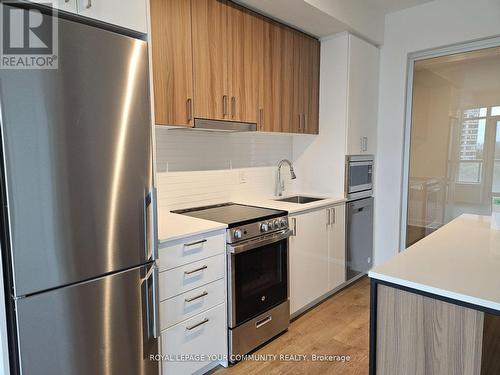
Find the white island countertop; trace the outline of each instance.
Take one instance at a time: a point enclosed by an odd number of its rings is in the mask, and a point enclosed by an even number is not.
[[[158,230],[158,241],[161,243],[185,237],[222,229],[226,229],[227,225],[222,223],[196,218],[185,215],[178,214],[167,212],[163,212],[159,215]]]
[[[500,311],[500,231],[490,228],[491,217],[465,214],[459,217],[369,272],[369,277],[464,302]]]

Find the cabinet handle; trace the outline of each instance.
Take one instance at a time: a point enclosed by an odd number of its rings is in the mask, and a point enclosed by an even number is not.
[[[187,275],[189,275],[193,273],[201,271],[208,268],[208,266],[204,265],[196,269],[189,271],[185,271],[183,272]]]
[[[327,222],[326,224],[328,227],[331,223],[331,217],[330,219],[331,214],[330,209],[326,209],[327,218]]]
[[[67,3],[71,0],[65,0],[65,3]]]
[[[204,319],[200,322],[193,325],[189,326],[186,327],[187,330],[191,330],[204,324],[210,321],[208,320],[210,319],[206,318]]]
[[[331,224],[334,225],[336,222],[336,209],[334,208],[329,209],[331,210],[331,215],[332,213],[331,218],[332,216],[331,220]]]
[[[223,116],[225,116],[229,113],[227,111],[228,101],[228,97],[227,95],[223,95]]]
[[[92,7],[92,0],[88,0],[87,2],[86,9],[88,9]]]
[[[293,222],[292,229],[293,227],[292,232],[292,236],[296,236],[297,232],[296,218],[292,218],[292,224]]]
[[[192,121],[192,100],[193,99],[189,98],[187,100],[187,120],[188,122]]]
[[[236,97],[233,96],[231,99],[231,104],[232,118],[234,118],[236,114]]]
[[[194,297],[188,298],[185,299],[185,302],[191,302],[203,297],[209,294],[208,293],[207,291],[203,291],[202,293]]]
[[[303,116],[303,120],[304,118],[303,122],[304,126],[303,128],[304,132],[307,132],[308,124],[307,118],[307,114],[304,113]]]
[[[299,132],[300,132],[302,128],[301,124],[302,126],[302,118],[301,114],[298,115],[299,121],[298,128]]]
[[[259,109],[259,118],[260,126],[260,130],[263,130],[264,128],[264,122],[263,109],[261,109],[263,108]]]
[[[194,246],[197,245],[202,244],[208,241],[206,240],[208,239],[203,239],[198,241],[185,244],[183,245],[186,247]]]

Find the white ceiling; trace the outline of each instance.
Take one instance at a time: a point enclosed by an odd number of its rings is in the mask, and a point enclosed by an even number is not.
[[[385,14],[396,12],[405,9],[424,4],[425,3],[433,1],[434,0],[362,0],[367,3],[370,3],[378,8]]]
[[[434,0],[233,0],[241,4],[317,37],[323,37],[344,31],[348,31],[358,35],[377,45],[383,44],[384,23],[386,14],[423,4]]]

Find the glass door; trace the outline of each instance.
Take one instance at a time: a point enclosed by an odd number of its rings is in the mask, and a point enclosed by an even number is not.
[[[415,61],[414,65],[410,146],[410,150],[406,228],[406,248],[455,218],[465,213],[483,215],[491,215],[492,196],[500,196],[500,78],[500,48],[497,47]]]

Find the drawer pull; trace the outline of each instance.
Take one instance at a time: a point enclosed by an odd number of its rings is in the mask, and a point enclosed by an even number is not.
[[[196,269],[189,271],[185,271],[183,272],[187,275],[197,272],[201,271],[208,268],[207,264],[202,266]]]
[[[208,320],[210,319],[206,318],[204,319],[200,322],[193,325],[189,326],[186,327],[187,330],[191,330],[204,324],[210,321]]]
[[[272,316],[270,315],[265,318],[255,323],[255,326],[257,329],[267,324],[272,321]]]
[[[206,240],[208,239],[204,239],[202,240],[190,243],[184,244],[185,247],[189,247],[202,244],[208,241]]]
[[[185,299],[185,302],[191,302],[203,297],[209,294],[207,293],[209,292],[205,291],[200,294],[194,297],[188,298]]]

